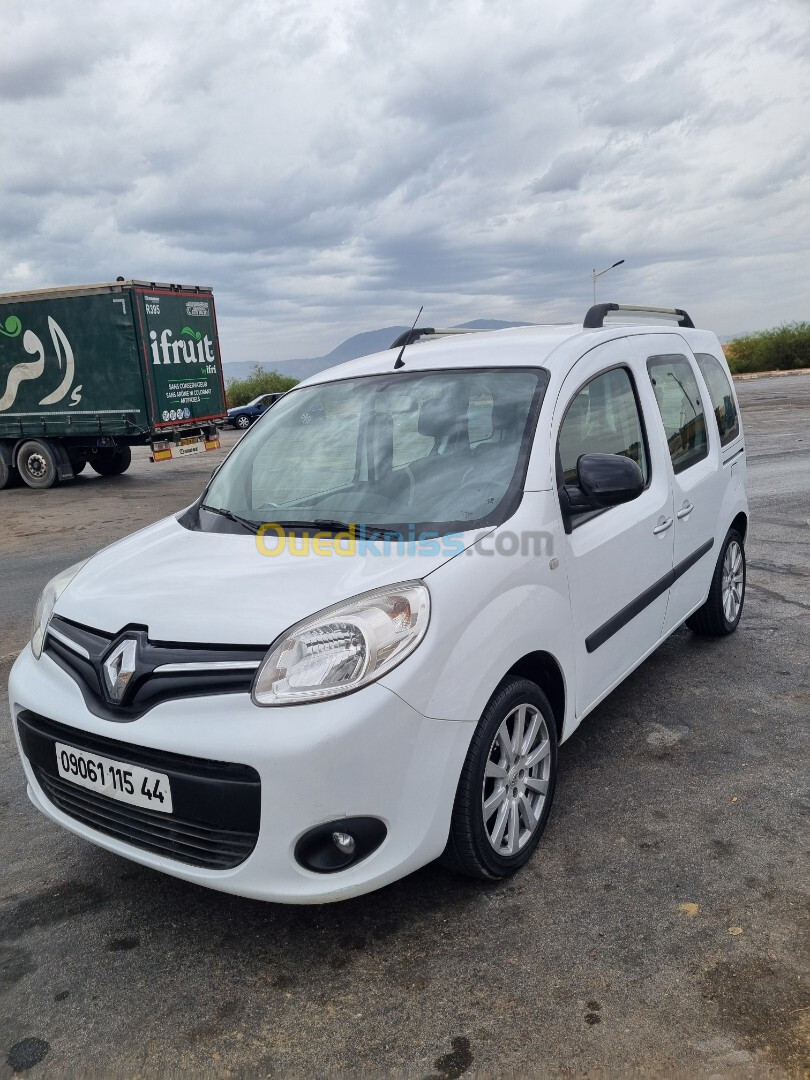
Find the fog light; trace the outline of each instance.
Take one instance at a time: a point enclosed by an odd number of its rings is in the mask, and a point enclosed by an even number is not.
[[[353,855],[356,846],[354,838],[351,834],[334,830],[332,834],[332,839],[339,850],[346,855]]]
[[[385,839],[387,832],[385,824],[378,819],[370,817],[355,817],[334,820],[312,828],[298,839],[293,853],[297,862],[308,870],[320,873],[333,873],[347,869],[365,859],[378,849]]]

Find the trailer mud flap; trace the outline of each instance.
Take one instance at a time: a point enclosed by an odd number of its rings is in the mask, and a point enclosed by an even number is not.
[[[74,472],[70,458],[65,447],[59,442],[53,441],[50,445],[54,453],[56,459],[57,473],[57,478],[59,482],[74,479]]]

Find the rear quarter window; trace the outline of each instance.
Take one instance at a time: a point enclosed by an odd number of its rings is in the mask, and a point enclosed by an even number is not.
[[[738,414],[730,381],[722,365],[717,358],[710,354],[696,353],[697,362],[708,388],[719,432],[721,445],[726,445],[738,437],[740,431]]]
[[[708,452],[707,430],[697,378],[690,363],[685,356],[677,353],[650,357],[647,366],[666,435],[674,472],[679,473],[692,466],[707,456]]]

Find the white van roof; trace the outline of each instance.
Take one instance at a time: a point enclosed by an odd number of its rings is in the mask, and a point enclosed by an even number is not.
[[[562,345],[580,339],[590,339],[591,343],[651,332],[681,335],[693,348],[716,353],[720,345],[712,332],[696,329],[689,315],[681,309],[626,306],[611,303],[596,305],[589,309],[582,323],[530,325],[496,330],[469,330],[426,328],[414,329],[399,336],[387,350],[363,357],[323,370],[304,382],[313,384],[356,376],[393,371],[395,362],[401,356],[403,369],[428,370],[442,366],[453,366],[460,361],[471,366],[538,366],[546,364],[553,353]]]

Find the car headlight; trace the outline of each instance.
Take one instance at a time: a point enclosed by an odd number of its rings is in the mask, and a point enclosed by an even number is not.
[[[37,602],[35,609],[32,627],[31,647],[36,659],[41,657],[48,625],[59,597],[82,568],[88,560],[84,560],[67,568],[50,580],[41,593]]]
[[[427,587],[422,582],[411,581],[371,591],[317,613],[289,629],[271,647],[256,675],[252,692],[253,703],[263,706],[295,704],[335,697],[354,691],[382,677],[413,652],[425,635],[429,619],[430,600]]]

